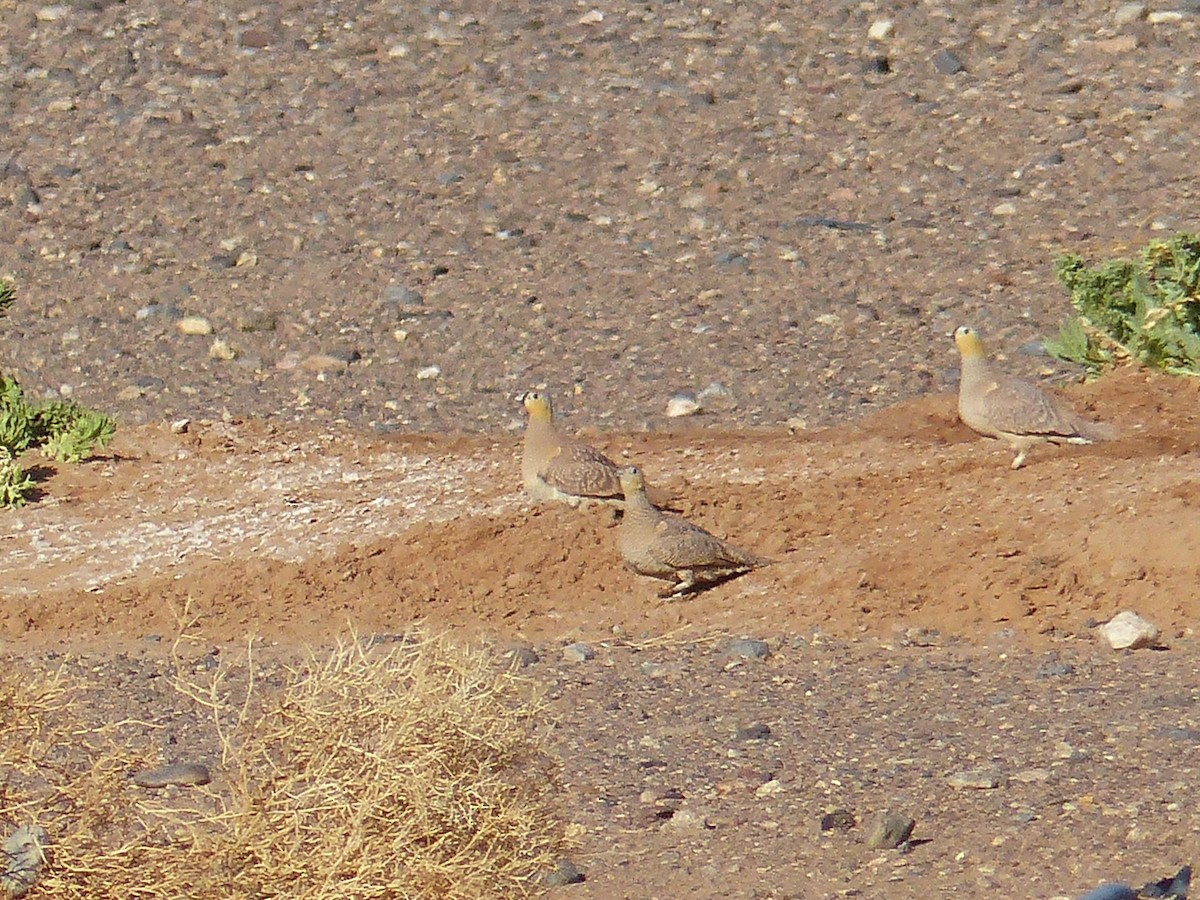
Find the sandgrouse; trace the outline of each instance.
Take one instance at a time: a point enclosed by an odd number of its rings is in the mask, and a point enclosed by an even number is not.
[[[1085,444],[1115,438],[1115,431],[1108,425],[1091,421],[1070,410],[1033,383],[998,372],[987,358],[981,338],[973,328],[964,325],[954,331],[954,339],[961,356],[961,377],[958,401],[959,417],[968,427],[983,435],[1003,440],[1017,452],[1011,466],[1016,470],[1023,465],[1031,448],[1039,443]]]
[[[618,466],[598,450],[560,431],[554,423],[550,400],[541,392],[529,391],[520,398],[530,418],[523,438],[522,477],[525,489],[534,500],[566,502],[573,506],[594,502],[623,505]]]
[[[704,529],[678,516],[660,511],[647,497],[642,472],[634,466],[620,471],[620,482],[625,498],[624,515],[618,530],[618,548],[627,566],[639,574],[676,583],[660,592],[661,597],[680,596],[745,573],[771,562],[766,559],[744,551],[716,537]]]

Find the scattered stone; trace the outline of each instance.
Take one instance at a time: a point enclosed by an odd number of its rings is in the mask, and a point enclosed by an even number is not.
[[[501,653],[502,658],[510,662],[511,668],[522,669],[535,664],[540,661],[540,656],[531,644],[520,642],[503,649]]]
[[[153,317],[161,317],[171,319],[181,319],[184,315],[177,307],[167,304],[159,304],[155,303],[139,308],[135,313],[135,320],[142,320]]]
[[[416,375],[418,380],[428,380],[435,379],[441,375],[441,370],[439,366],[435,365],[430,365],[419,369]]]
[[[181,785],[196,786],[208,784],[211,780],[210,770],[202,764],[185,762],[172,764],[140,771],[133,776],[133,782],[140,787],[149,788],[160,788],[172,785]]]
[[[1108,39],[1100,40],[1093,42],[1093,47],[1102,52],[1116,55],[1131,52],[1138,48],[1138,40],[1135,35],[1127,34]]]
[[[394,305],[398,307],[407,307],[420,308],[424,307],[424,299],[422,294],[406,286],[400,285],[389,285],[383,289],[382,299],[385,304]]]
[[[585,882],[586,878],[572,861],[564,858],[560,860],[553,871],[546,874],[543,879],[545,885],[552,887]]]
[[[235,327],[242,332],[264,332],[275,331],[277,327],[277,318],[275,314],[262,309],[255,309],[239,313],[235,320]]]
[[[229,361],[236,358],[237,354],[228,342],[221,338],[217,338],[211,343],[208,353],[209,359]]]
[[[190,427],[190,419],[186,418],[181,418],[172,422],[170,426],[171,433],[178,435],[186,434]]]
[[[762,640],[745,638],[739,638],[730,642],[727,648],[728,656],[750,659],[765,659],[771,655],[771,651],[767,642]]]
[[[755,797],[760,799],[768,797],[776,796],[783,793],[784,787],[782,783],[774,778],[772,778],[761,784],[754,792]]]
[[[595,650],[589,644],[582,642],[575,642],[565,647],[562,652],[563,657],[565,661],[578,663],[581,662],[589,661],[595,658]]]
[[[732,390],[719,382],[712,382],[698,393],[696,397],[697,402],[705,409],[716,409],[731,410],[737,407],[737,400]]]
[[[1137,21],[1143,18],[1146,12],[1146,6],[1142,3],[1127,3],[1120,5],[1113,16],[1113,22],[1115,26],[1119,28]]]
[[[1200,743],[1200,729],[1177,726],[1163,726],[1155,730],[1155,735],[1159,736],[1172,740],[1184,741],[1190,743]]]
[[[955,54],[947,49],[943,49],[933,56],[932,62],[935,69],[940,73],[944,75],[955,75],[965,70],[965,66]]]
[[[867,846],[872,849],[895,849],[908,841],[915,826],[915,819],[890,811],[885,811],[880,814],[874,827],[867,838]]]
[[[348,366],[348,362],[332,354],[314,354],[299,362],[299,367],[305,370],[323,374],[330,371],[343,372]],[[280,360],[276,368],[292,368],[296,366],[285,364],[286,360]]]
[[[1035,783],[1043,783],[1049,781],[1052,775],[1050,770],[1042,768],[1034,768],[1019,771],[1010,776],[1011,780],[1026,784]]]
[[[1182,21],[1184,17],[1183,13],[1178,11],[1156,11],[1150,13],[1147,17],[1147,21],[1151,24],[1159,24],[1176,23]]]
[[[1153,646],[1159,637],[1159,629],[1152,623],[1132,611],[1127,610],[1117,614],[1108,622],[1100,627],[1101,634],[1114,650],[1128,649],[1133,650]]]
[[[578,24],[585,25],[594,25],[602,23],[604,19],[604,15],[600,10],[593,8],[578,19]]]
[[[873,41],[882,41],[886,40],[892,35],[894,28],[894,21],[886,18],[873,22],[868,31],[868,38]]]
[[[212,325],[206,318],[199,316],[185,316],[176,323],[178,329],[183,335],[200,336],[204,336],[212,334],[214,329]]]
[[[739,727],[736,731],[736,739],[744,741],[754,741],[765,740],[771,736],[771,729],[766,723],[754,723],[744,727]]]
[[[7,898],[18,898],[24,896],[36,881],[46,861],[45,850],[49,842],[47,832],[39,825],[25,825],[16,829],[4,842],[0,854],[0,896]]]
[[[980,768],[952,774],[948,777],[947,782],[954,789],[992,790],[998,787],[1000,783],[1000,774],[995,768]]]
[[[1013,202],[1009,201],[1005,201],[992,208],[992,214],[996,216],[1011,216],[1016,214],[1017,208]]]
[[[695,397],[686,393],[680,393],[671,397],[667,403],[666,412],[667,417],[684,417],[698,414],[702,411],[702,407]]]
[[[1121,883],[1107,883],[1091,891],[1079,898],[1079,900],[1137,900],[1137,893],[1130,887]]]
[[[37,21],[46,22],[56,21],[62,19],[68,13],[68,7],[64,5],[53,5],[40,8],[35,12],[35,17]]]
[[[848,832],[858,825],[855,817],[849,810],[838,809],[822,816],[819,825],[821,832],[834,831]]]
[[[274,33],[267,29],[261,28],[248,28],[239,36],[239,45],[244,48],[249,49],[263,49],[272,45],[275,41],[276,37]]]

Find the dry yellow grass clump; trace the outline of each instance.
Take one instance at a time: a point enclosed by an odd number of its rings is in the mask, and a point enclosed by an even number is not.
[[[211,785],[149,792],[130,782],[132,772],[161,761],[146,737],[147,723],[128,720],[98,727],[87,724],[78,703],[88,686],[59,674],[36,675],[11,662],[0,669],[0,842],[20,824],[40,824],[49,836],[48,862],[29,898],[225,898],[516,897],[534,895],[563,850],[564,830],[555,809],[553,768],[544,748],[543,710],[525,683],[501,671],[485,655],[425,638],[387,650],[349,642],[265,682],[249,649],[242,658],[211,673],[176,675],[183,705],[207,711],[217,763]]]

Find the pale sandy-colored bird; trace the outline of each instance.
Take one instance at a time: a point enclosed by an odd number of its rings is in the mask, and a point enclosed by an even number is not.
[[[548,397],[537,391],[529,391],[522,396],[521,401],[529,417],[524,437],[522,461],[522,478],[525,489],[534,500],[566,502],[574,507],[594,502],[623,506],[623,496],[620,484],[619,467],[603,453],[558,429],[553,420],[553,411]]]
[[[1040,443],[1063,444],[1085,444],[1112,439],[1117,435],[1111,426],[1084,418],[1031,382],[998,372],[987,358],[981,338],[973,328],[961,325],[954,333],[955,342],[961,356],[961,376],[957,410],[963,423],[978,433],[1005,441],[1017,452],[1011,466],[1016,470],[1023,465],[1031,448]]]
[[[626,565],[637,574],[674,582],[673,586],[660,592],[661,597],[680,596],[745,573],[772,562],[734,546],[679,516],[661,511],[648,499],[642,472],[634,466],[620,471],[620,482],[625,498],[625,510],[618,532],[618,548]]]

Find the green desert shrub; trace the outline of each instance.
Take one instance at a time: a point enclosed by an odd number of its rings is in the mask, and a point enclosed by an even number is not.
[[[1092,374],[1126,361],[1135,361],[1173,374],[1200,375],[1200,234],[1181,233],[1169,240],[1150,241],[1137,260],[1112,259],[1090,268],[1078,254],[1066,254],[1056,262],[1056,275],[1070,292],[1077,315],[1065,324],[1056,338],[1045,341],[1046,350],[1059,358],[1084,365]]]
[[[58,462],[80,462],[111,441],[115,433],[115,421],[109,416],[67,401],[51,400],[39,404],[29,403],[15,378],[0,373],[0,507],[14,507],[23,505],[34,491],[34,482],[17,461],[17,457],[31,447],[40,447],[46,456]],[[12,281],[0,278],[0,318],[4,315],[16,295]]]

